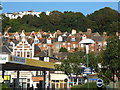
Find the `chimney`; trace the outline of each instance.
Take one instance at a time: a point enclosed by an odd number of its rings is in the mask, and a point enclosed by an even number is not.
[[[116,32],[116,36],[119,36],[119,34],[120,33]]]
[[[107,36],[107,33],[105,32],[103,32],[103,36]]]
[[[89,34],[93,33],[92,32],[92,31],[89,27],[87,30],[88,35]]]
[[[50,47],[48,47],[48,56],[51,57],[52,55],[52,48]]]

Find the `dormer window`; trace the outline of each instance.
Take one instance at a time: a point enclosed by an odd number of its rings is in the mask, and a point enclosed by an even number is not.
[[[52,42],[50,38],[47,39],[47,44],[51,44]]]
[[[38,40],[34,40],[34,42],[36,45],[39,41]]]
[[[75,41],[75,38],[71,38],[71,41]]]

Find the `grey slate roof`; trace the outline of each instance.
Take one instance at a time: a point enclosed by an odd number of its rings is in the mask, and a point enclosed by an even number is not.
[[[11,54],[12,51],[9,49],[10,48],[5,45],[3,45],[2,47],[1,45],[2,51],[2,53]]]
[[[91,36],[91,39],[97,42],[104,41],[104,38],[101,36]]]

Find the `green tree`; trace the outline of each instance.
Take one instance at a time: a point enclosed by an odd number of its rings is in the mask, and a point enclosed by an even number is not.
[[[116,73],[117,77],[120,77],[120,73],[119,75],[120,71],[120,61],[119,63],[120,55],[120,39],[116,36],[114,36],[110,38],[107,40],[107,45],[105,51],[103,51],[101,65],[102,63],[103,68],[102,72],[103,72],[105,76],[109,78],[110,80],[114,81],[114,77],[111,76],[114,76]]]
[[[61,47],[59,51],[60,52],[68,52],[66,48],[62,47]]]
[[[63,60],[61,65],[56,66],[56,69],[63,71],[67,74],[65,75],[70,75],[71,77],[71,73],[72,74],[76,75],[77,78],[77,75],[80,75],[82,71],[82,67],[81,69],[82,63],[86,62],[85,61],[85,57],[83,56],[85,56],[84,52],[75,52],[77,53],[72,53],[68,55],[67,59]]]
[[[109,29],[108,29],[110,25],[114,22],[118,22],[119,21],[120,23],[120,16],[119,18],[120,14],[119,12],[108,7],[106,7],[101,9],[97,11],[96,11],[93,13],[89,15],[87,15],[88,19],[89,19],[95,22],[97,26],[95,29],[96,32],[101,32],[101,33],[105,31],[109,33],[113,33],[113,31],[109,31]]]

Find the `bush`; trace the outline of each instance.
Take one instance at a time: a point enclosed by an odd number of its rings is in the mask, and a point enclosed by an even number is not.
[[[71,89],[72,90],[88,90],[88,83],[85,83],[87,84],[73,86]],[[91,82],[93,83],[89,83],[89,90],[98,90],[98,88],[96,84],[96,82]],[[100,88],[100,90],[103,89],[101,90],[105,90],[105,87],[101,87],[103,88]]]

